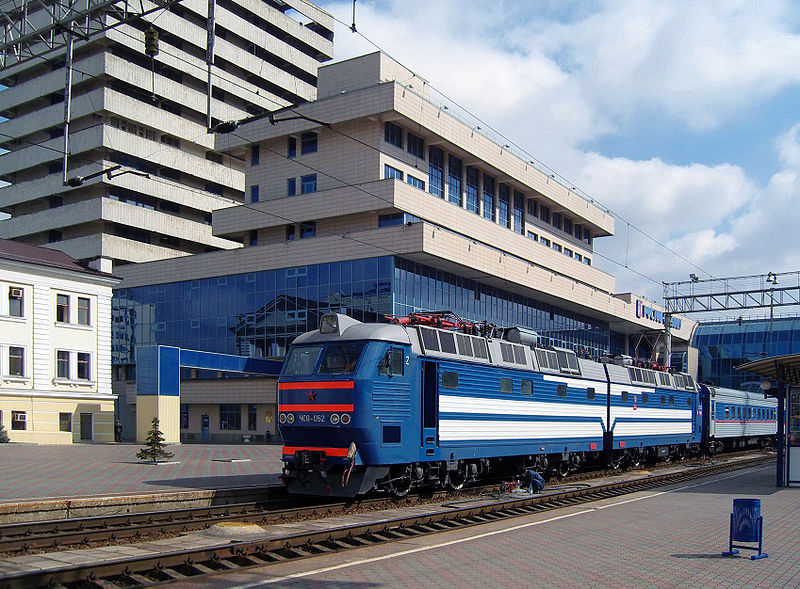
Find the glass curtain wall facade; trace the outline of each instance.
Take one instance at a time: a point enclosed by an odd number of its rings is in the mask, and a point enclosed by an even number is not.
[[[112,352],[114,365],[134,365],[136,345],[168,345],[214,352],[253,356],[283,356],[288,346],[299,334],[317,328],[321,315],[331,312],[343,312],[361,321],[381,321],[386,314],[403,314],[424,310],[452,310],[467,320],[487,320],[500,326],[522,325],[535,329],[547,344],[586,348],[593,356],[609,351],[610,337],[608,323],[562,310],[553,306],[400,258],[384,257],[314,265],[115,290],[112,306],[113,335]]]
[[[771,356],[800,353],[800,317],[774,319],[771,323],[769,319],[702,323],[697,325],[691,345],[699,350],[698,379],[702,382],[709,381],[718,386],[742,389],[757,389],[761,377],[734,369],[737,365]]]

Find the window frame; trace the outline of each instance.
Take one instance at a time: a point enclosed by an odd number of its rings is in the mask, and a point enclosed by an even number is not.
[[[8,286],[8,316],[11,317],[24,318],[24,290],[22,287],[12,286]],[[19,296],[15,296],[14,294],[17,289],[20,293]],[[13,304],[12,301],[16,301]]]
[[[318,152],[318,133],[309,131],[301,134],[300,141],[300,154],[304,155]]]
[[[317,191],[317,173],[305,175],[300,177],[300,194],[307,194],[312,193]]]
[[[62,293],[56,293],[56,323],[69,323],[70,315],[70,296]]]
[[[237,403],[219,403],[219,431],[241,431],[241,404]],[[239,427],[232,427],[235,425]]]
[[[87,297],[77,297],[77,324],[87,326],[91,325],[91,300]]]
[[[70,379],[71,375],[71,355],[69,351],[65,350],[56,350],[55,360],[56,364],[55,377],[58,379]]]
[[[25,377],[25,348],[22,346],[8,346],[8,376],[23,378]],[[18,372],[15,372],[15,364],[18,364]],[[13,355],[15,350],[19,351],[19,355]]]
[[[91,363],[91,353],[87,352],[76,352],[76,380],[90,381],[92,376]]]
[[[390,121],[386,121],[384,128],[384,140],[388,143],[403,150],[403,128]]]

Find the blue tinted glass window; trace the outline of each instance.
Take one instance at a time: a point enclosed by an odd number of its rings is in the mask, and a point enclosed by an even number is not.
[[[387,164],[384,164],[384,178],[388,179],[395,178],[401,180],[404,178],[404,174],[402,171]]]
[[[483,176],[483,191],[482,208],[484,217],[493,221],[496,219],[494,196],[495,190],[495,182],[494,178],[485,174]]]
[[[304,194],[317,191],[317,174],[309,174],[301,177],[301,193]]]
[[[511,220],[509,216],[510,200],[510,190],[507,184],[500,184],[498,192],[498,217],[497,222],[502,226],[511,228]]]
[[[316,133],[312,132],[308,132],[301,135],[301,154],[308,154],[317,152],[318,144],[318,137]]]
[[[524,234],[524,194],[518,191],[514,191],[513,220],[513,230],[520,234]]]
[[[478,169],[472,166],[467,166],[466,171],[466,183],[465,187],[466,199],[466,206],[468,211],[478,214],[479,210],[478,195],[479,185],[478,187],[479,177],[479,173]]]
[[[250,199],[252,203],[255,203],[259,201],[259,185],[251,185],[250,190]]]
[[[288,157],[295,157],[297,152],[297,141],[295,137],[288,137],[287,142],[287,153]]]
[[[460,206],[463,206],[462,190],[462,161],[458,158],[452,155],[448,155],[448,195],[449,201]]]
[[[251,146],[251,166],[259,165],[260,161],[260,152],[258,143]]]
[[[423,160],[424,156],[424,142],[422,138],[408,132],[407,135],[407,148],[408,152],[417,157]]]
[[[431,146],[429,150],[429,192],[435,196],[443,199],[443,186],[444,164],[444,152],[439,148]]]
[[[296,195],[296,179],[294,178],[289,178],[287,181],[287,194],[288,196],[292,196]]]
[[[402,149],[403,145],[403,129],[397,125],[391,122],[385,122],[385,141]]]
[[[307,238],[314,237],[316,233],[316,222],[310,221],[301,224],[300,227],[301,232],[300,235],[301,238]]]
[[[408,183],[415,187],[424,191],[425,189],[425,182],[420,179],[410,175],[408,175],[407,179]]]

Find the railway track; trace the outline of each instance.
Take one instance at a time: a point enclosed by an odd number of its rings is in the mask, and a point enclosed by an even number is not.
[[[119,558],[99,563],[65,566],[55,570],[18,573],[0,578],[0,589],[10,589],[46,586],[85,587],[126,587],[152,585],[182,579],[191,579],[227,571],[266,566],[273,563],[393,541],[516,517],[645,490],[664,485],[745,467],[773,460],[772,455],[720,463],[629,480],[551,491],[547,494],[532,496],[507,495],[486,500],[482,505],[468,505],[475,500],[451,501],[423,515],[398,516],[386,518],[377,513],[373,521],[353,523],[352,519],[347,523],[332,521],[330,527],[311,526],[312,530],[298,532],[294,527],[251,540],[229,541],[222,545],[170,551],[138,557]],[[336,516],[337,506],[304,506],[305,518]],[[285,514],[274,514],[278,521],[289,516]]]

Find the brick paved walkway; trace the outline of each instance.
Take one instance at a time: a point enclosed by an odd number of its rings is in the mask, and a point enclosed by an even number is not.
[[[152,465],[140,463],[135,456],[141,445],[135,444],[77,444],[66,446],[12,444],[0,444],[0,463],[3,475],[0,479],[0,503],[16,502],[34,499],[98,496],[166,491],[217,489],[235,487],[277,485],[281,467],[280,445],[204,445],[187,444],[167,447],[179,464]],[[229,462],[230,458],[249,459],[249,462]]]
[[[241,574],[220,576],[204,586],[243,588],[270,585],[295,588],[342,587],[536,587],[800,587],[800,489],[775,489],[773,464],[626,496],[454,532],[298,562],[290,562]],[[765,522],[764,547],[770,558],[751,562],[748,551],[741,556],[722,557],[720,553],[728,548],[728,527],[733,497],[759,498]]]

